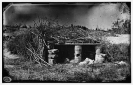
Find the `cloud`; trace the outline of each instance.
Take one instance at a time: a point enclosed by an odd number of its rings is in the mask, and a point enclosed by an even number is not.
[[[115,4],[109,3],[111,4],[101,4],[97,6],[92,8],[91,14],[88,16],[88,20],[89,26],[87,27],[94,29],[98,26],[99,27],[103,29],[110,29],[112,27],[112,23],[118,19],[118,18],[121,19],[125,19],[129,18],[129,14],[127,13],[121,13],[121,10],[120,12],[118,6],[119,8],[120,4]]]
[[[16,4],[9,8],[9,9],[5,15],[5,18],[7,22],[7,24],[14,24],[19,23],[28,24],[32,24],[33,22],[33,20],[37,20],[37,16],[38,17],[44,18],[45,17],[53,19],[58,19],[59,23],[62,25],[68,25],[72,24],[85,26],[89,28],[90,29],[95,29],[97,26],[103,29],[111,28],[112,24],[112,22],[116,21],[117,18],[124,19],[130,19],[130,15],[127,10],[128,10],[128,6],[127,8],[126,4],[116,3],[117,4],[111,3],[97,3],[92,4],[85,3],[87,4],[83,4],[67,5],[41,5],[23,4]]]

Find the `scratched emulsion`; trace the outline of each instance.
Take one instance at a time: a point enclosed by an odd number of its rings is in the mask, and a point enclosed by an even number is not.
[[[131,33],[131,2],[119,2],[115,3],[107,2],[94,3],[90,2],[75,2],[71,3],[61,2],[62,3],[49,2],[45,3],[41,2],[42,3],[10,3],[5,7],[3,9],[3,64],[2,62],[3,68],[2,77],[3,83],[17,82],[22,83],[32,82],[43,83],[77,83],[104,83],[102,82],[111,83],[131,83],[131,55],[130,51],[131,45],[130,39]],[[7,3],[2,2],[3,6]]]

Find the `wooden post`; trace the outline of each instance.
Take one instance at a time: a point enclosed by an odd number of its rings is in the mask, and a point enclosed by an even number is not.
[[[78,45],[75,45],[75,54],[74,52],[75,58],[74,56],[75,63],[79,63],[81,61],[82,53],[81,55],[82,51],[82,46]]]

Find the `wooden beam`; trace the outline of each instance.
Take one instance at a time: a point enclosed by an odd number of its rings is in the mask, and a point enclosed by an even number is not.
[[[100,45],[102,43],[66,43],[63,45]]]

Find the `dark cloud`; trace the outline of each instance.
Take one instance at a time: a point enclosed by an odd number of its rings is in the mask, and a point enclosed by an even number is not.
[[[13,6],[9,8],[9,10],[13,10],[14,12],[14,13],[13,15],[11,11],[8,11],[7,16],[10,15],[12,16],[12,19],[6,18],[8,19],[7,20],[8,24],[11,24],[14,22],[14,23],[19,22],[23,22],[25,23],[30,22],[34,20],[36,20],[37,17],[45,17],[54,19],[58,19],[61,24],[65,24],[74,23],[76,19],[74,18],[81,17],[87,14],[89,8],[93,6],[89,6],[88,8],[88,5],[16,5],[14,6],[13,4]],[[14,21],[11,23],[10,20],[11,22],[13,18]]]
[[[124,19],[128,18],[129,14],[127,13],[126,13],[128,6],[126,9],[126,11],[125,11],[126,4],[124,4],[125,6],[121,5],[121,3],[68,3],[52,3],[48,4],[48,3],[44,5],[30,4],[15,4],[10,7],[5,14],[6,25],[7,24],[15,24],[19,23],[30,24],[30,26],[33,22],[33,20],[37,20],[39,16],[41,18],[42,18],[46,17],[50,19],[57,19],[61,25],[68,25],[72,24],[85,26],[89,28],[95,29],[98,25],[101,28],[111,28],[112,22],[116,20],[115,19],[119,18]],[[124,12],[124,15],[123,13],[121,14],[120,10],[121,8]]]

